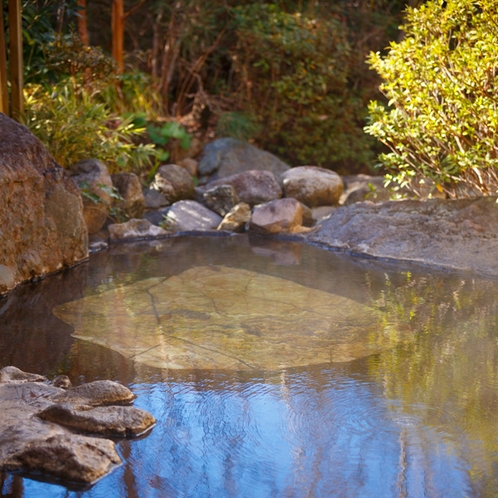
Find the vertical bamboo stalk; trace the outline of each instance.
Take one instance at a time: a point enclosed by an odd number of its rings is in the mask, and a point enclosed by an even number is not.
[[[113,0],[112,5],[112,53],[117,65],[118,73],[122,75],[124,68],[123,60],[124,38],[124,22],[125,18],[124,11],[124,4],[123,0]]]
[[[85,46],[89,46],[89,37],[87,25],[87,13],[86,0],[77,0],[77,4],[80,9],[78,12],[78,19],[77,23],[79,36],[81,41]]]
[[[9,21],[10,43],[10,59],[11,87],[12,117],[17,120],[21,120],[24,112],[23,89],[23,61],[22,38],[21,11],[21,0],[9,0]]]
[[[3,12],[2,1],[0,0],[0,112],[5,114],[9,114],[9,108],[7,82],[8,77],[7,74],[6,53],[5,38],[5,28],[3,16]]]

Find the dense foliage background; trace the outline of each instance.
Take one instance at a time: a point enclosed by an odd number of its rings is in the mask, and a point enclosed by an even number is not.
[[[367,171],[374,163],[379,143],[363,132],[368,102],[381,96],[378,92],[379,77],[364,62],[370,51],[383,51],[389,41],[398,37],[397,29],[406,2],[397,0],[343,0],[327,2],[298,1],[256,2],[228,0],[124,1],[124,72],[119,71],[110,55],[115,50],[117,29],[112,14],[112,0],[25,0],[23,7],[24,43],[28,100],[26,122],[49,146],[63,165],[78,159],[77,150],[60,142],[72,142],[85,135],[85,154],[91,152],[111,162],[111,168],[140,168],[157,160],[147,143],[154,142],[146,131],[146,125],[173,119],[201,137],[231,136],[252,140],[258,145],[275,152],[292,164],[317,164],[344,172]],[[82,18],[86,18],[86,34],[82,32]],[[118,148],[116,158],[111,151]],[[4,0],[4,14],[8,14]]]

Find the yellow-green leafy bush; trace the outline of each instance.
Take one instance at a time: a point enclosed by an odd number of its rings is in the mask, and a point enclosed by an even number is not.
[[[25,93],[26,101],[25,123],[36,136],[43,142],[54,157],[64,168],[83,159],[98,158],[107,164],[111,172],[140,169],[149,162],[155,152],[153,145],[135,144],[133,140],[145,133],[145,128],[136,126],[133,121],[133,117],[125,118],[113,114],[107,106],[99,100],[98,96],[73,83],[73,79],[64,79],[50,90],[40,85],[34,84],[28,86]]]
[[[497,56],[498,38],[498,2],[494,0],[431,0],[417,9],[407,9],[405,28],[406,36],[398,43],[392,43],[388,55],[371,54],[369,62],[384,80],[381,89],[389,100],[388,109],[378,102],[370,103],[370,123],[365,130],[390,148],[391,152],[380,156],[381,163],[390,171],[391,177],[403,184],[426,178],[432,179],[439,191],[444,191],[451,197],[496,193],[498,186],[498,60]]]

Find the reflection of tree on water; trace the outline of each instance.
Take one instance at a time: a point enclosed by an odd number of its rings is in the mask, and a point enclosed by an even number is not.
[[[405,440],[406,463],[403,487],[409,496],[458,496],[467,486],[467,474],[460,467],[460,456],[447,451],[446,435],[425,427],[417,416],[398,416],[393,410],[392,403],[383,399],[380,386],[365,375],[366,362],[338,368],[284,373],[270,378],[238,381],[229,376],[210,382],[203,381],[162,384],[150,388],[151,395],[144,406],[163,422],[156,427],[150,437],[132,446],[131,460],[136,463],[149,460],[145,475],[137,476],[140,490],[147,490],[151,479],[162,489],[170,491],[176,496],[400,496],[401,455],[400,436]],[[149,388],[143,385],[137,387],[143,399]],[[161,454],[161,460],[150,458],[154,454]]]
[[[164,371],[133,362],[102,346],[70,339],[68,327],[49,315],[45,323],[26,300],[0,314],[8,319],[0,332],[0,342],[11,349],[1,349],[4,360],[14,364],[26,353],[8,340],[19,336],[27,344],[33,364],[41,374],[58,362],[57,373],[66,373],[75,381],[83,374],[87,381],[106,377],[130,384],[139,396],[136,405],[152,412],[159,422],[148,438],[119,445],[127,462],[91,490],[77,496],[215,496],[219,498],[245,496],[383,496],[492,496],[498,488],[496,448],[497,366],[496,302],[497,284],[444,274],[400,273],[387,264],[361,259],[351,259],[303,245],[302,264],[283,268],[265,253],[252,257],[253,246],[204,239],[192,242],[168,241],[161,253],[131,255],[118,245],[122,253],[93,255],[99,264],[87,267],[91,289],[57,283],[56,288],[64,290],[64,297],[55,293],[51,302],[46,292],[30,298],[29,303],[47,302],[46,309],[67,300],[97,294],[158,275],[166,279],[194,266],[226,264],[293,281],[301,285],[342,296],[378,311],[388,331],[412,335],[415,340],[354,362],[332,366],[305,367],[261,373],[257,378],[250,372]],[[17,486],[18,496],[59,497],[76,496],[61,488],[8,476],[3,492]],[[109,312],[129,314],[129,304],[119,292],[119,301],[107,303]],[[47,290],[52,276],[39,285]]]
[[[446,495],[461,495],[463,489],[478,495],[489,493],[498,485],[494,477],[496,420],[495,416],[497,367],[496,354],[496,283],[469,279],[454,278],[448,275],[384,274],[372,271],[364,274],[371,305],[382,312],[384,325],[394,332],[409,329],[415,336],[415,342],[395,348],[357,363],[369,367],[359,375],[346,367],[347,375],[333,382],[337,372],[315,378],[308,371],[302,376],[292,376],[286,383],[285,408],[278,401],[272,411],[278,420],[286,420],[286,424],[266,418],[269,404],[262,400],[263,408],[256,410],[254,399],[245,400],[245,424],[255,423],[265,444],[276,448],[277,458],[257,461],[252,446],[264,443],[253,440],[253,429],[244,429],[235,439],[237,451],[225,448],[224,462],[212,468],[227,467],[224,476],[226,489],[243,489],[250,481],[246,476],[252,467],[263,482],[270,482],[279,489],[299,489],[324,494],[331,489],[342,489],[349,493],[372,492],[386,497],[386,489],[393,491],[391,496]],[[225,437],[222,429],[203,436],[200,453],[194,455],[188,445],[196,441],[195,435],[199,429],[193,415],[194,405],[205,414],[218,410],[220,422],[238,413],[228,403],[224,410],[207,397],[182,406],[183,416],[176,417],[180,426],[194,423],[198,429],[186,435],[187,446],[174,445],[175,462],[157,475],[158,486],[177,486],[179,478],[185,492],[197,478],[213,487],[209,466],[198,469],[204,458],[220,459],[224,449],[219,444]],[[186,465],[185,475],[181,476],[174,470],[178,464]],[[175,407],[180,400],[169,398]],[[232,404],[234,392],[226,397]]]
[[[396,348],[368,360],[370,374],[382,384],[386,398],[397,401],[391,408],[400,417],[415,416],[425,425],[444,435],[446,451],[454,457],[460,467],[467,469],[469,491],[474,495],[487,496],[498,488],[497,459],[498,442],[496,438],[498,427],[498,317],[497,286],[495,282],[470,279],[455,280],[451,286],[449,281],[428,276],[415,278],[407,272],[404,285],[393,286],[386,275],[386,285],[377,300],[378,306],[385,310],[387,320],[408,322],[416,333],[414,342]],[[425,454],[434,446],[434,440],[412,430],[407,433],[410,439],[405,444],[409,450],[418,445]],[[427,456],[425,461],[420,462],[422,475],[430,482],[431,461]]]

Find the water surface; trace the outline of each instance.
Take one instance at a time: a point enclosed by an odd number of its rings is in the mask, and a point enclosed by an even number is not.
[[[6,475],[0,496],[51,497],[303,497],[494,496],[498,487],[498,375],[497,282],[460,274],[430,272],[423,268],[354,258],[295,243],[238,237],[174,239],[145,244],[114,246],[110,251],[92,255],[90,262],[33,285],[24,286],[0,302],[0,367],[8,365],[49,376],[64,373],[76,384],[106,377],[126,384],[138,395],[136,405],[150,411],[159,421],[151,434],[143,439],[118,443],[125,464],[87,491],[70,491],[62,486]],[[142,362],[129,348],[142,342],[148,331],[157,339],[159,327],[170,328],[163,352],[169,355],[172,335],[180,342],[194,338],[195,349],[208,345],[220,355],[226,346],[229,356],[243,359],[250,369],[236,361],[221,362],[210,353],[189,363],[189,348],[176,352],[175,361],[160,363],[161,354]],[[255,284],[243,307],[235,298],[249,281]],[[220,285],[220,270],[239,290]],[[229,335],[220,333],[222,315],[226,315]],[[211,330],[207,324],[215,317],[216,327]],[[161,282],[161,292],[149,292]]]

